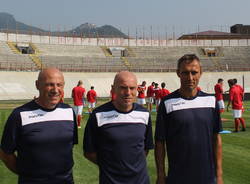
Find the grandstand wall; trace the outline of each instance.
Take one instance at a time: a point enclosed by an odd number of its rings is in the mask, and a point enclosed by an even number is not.
[[[0,41],[7,41],[16,42],[31,43],[54,44],[77,45],[105,46],[166,46],[170,46],[168,47],[175,46],[250,46],[250,39],[238,39],[240,40],[235,39],[229,40],[231,39],[221,40],[189,40],[163,39],[138,39],[132,38],[128,39],[120,38],[92,38],[78,37],[56,36],[40,35],[28,34],[8,33],[0,32]]]
[[[0,71],[0,100],[27,99],[32,99],[33,97],[39,95],[35,87],[35,81],[38,75],[38,72],[8,72]],[[89,90],[91,85],[95,86],[95,90],[97,91],[99,97],[108,97],[110,92],[111,85],[113,82],[114,77],[116,73],[77,73],[65,72],[64,74],[66,83],[65,88],[65,98],[70,98],[72,88],[77,84],[78,80],[82,80],[86,89]],[[223,78],[225,82],[224,83],[224,90],[228,90],[227,80],[233,78],[237,78],[238,84],[243,85],[243,77],[244,75],[245,87],[245,92],[250,93],[250,72],[205,72],[201,78],[199,85],[204,92],[214,93],[213,88],[218,78]],[[149,84],[153,81],[158,82],[156,83],[166,82],[167,87],[171,92],[179,87],[179,80],[175,72],[170,73],[135,73],[138,78],[138,83],[140,83],[144,80]]]

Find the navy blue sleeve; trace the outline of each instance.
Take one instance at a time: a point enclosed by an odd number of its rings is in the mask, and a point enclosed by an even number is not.
[[[96,118],[95,113],[92,113],[89,117],[89,118],[86,125],[84,135],[83,144],[83,148],[84,152],[97,152],[97,135],[98,137],[97,130],[97,122]]]
[[[5,125],[2,137],[1,144],[1,149],[7,154],[11,154],[15,152],[17,147],[17,142],[19,139],[19,128],[21,124],[21,120],[20,113],[16,111],[13,111],[9,117]]]
[[[78,130],[76,117],[74,112],[72,108],[74,119],[74,129],[73,140],[73,144],[78,144]]]
[[[152,125],[151,116],[149,115],[148,125],[147,126],[145,138],[145,150],[153,149],[154,147],[153,140],[152,129]]]
[[[156,122],[155,135],[155,140],[157,141],[161,141],[166,140],[166,124],[165,120],[166,121],[164,117],[165,117],[166,113],[164,101],[161,101],[157,114]]]
[[[218,102],[216,100],[216,106],[214,114],[215,118],[213,125],[213,131],[214,133],[218,133],[223,130],[222,125],[222,123],[220,113]]]

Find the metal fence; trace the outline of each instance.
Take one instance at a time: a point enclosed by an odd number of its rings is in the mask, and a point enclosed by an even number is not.
[[[64,72],[116,72],[124,70],[124,65],[107,65],[103,66],[95,65],[91,66],[85,65],[63,64],[59,64],[57,65],[44,65],[45,68],[49,66],[53,66],[58,68],[59,69]],[[37,71],[39,70],[35,65],[31,63],[5,62],[0,62],[0,70],[3,71]],[[152,63],[152,66],[144,66],[129,68],[125,68],[128,70],[134,72],[174,72],[176,71],[176,67],[164,65],[161,66],[159,65],[154,66]],[[220,72],[239,71],[250,71],[250,66],[248,65],[222,65],[219,67],[203,67],[203,71],[216,72]]]

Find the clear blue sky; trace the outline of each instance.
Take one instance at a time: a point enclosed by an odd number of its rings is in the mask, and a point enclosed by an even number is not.
[[[101,26],[107,24],[115,26],[125,32],[129,29],[132,30],[136,27],[140,30],[149,30],[152,24],[154,30],[163,30],[167,29],[170,32],[175,29],[183,33],[194,32],[204,30],[215,29],[225,31],[232,25],[238,23],[250,25],[250,0],[123,0],[125,1],[117,0],[21,0],[5,0],[1,2],[0,12],[6,12],[14,15],[15,19],[26,24],[48,29],[49,25],[54,29],[70,29],[84,23],[88,22]]]

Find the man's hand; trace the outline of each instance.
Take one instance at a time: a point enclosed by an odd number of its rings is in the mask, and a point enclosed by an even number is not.
[[[157,173],[157,177],[156,184],[165,184],[166,177],[165,166],[165,150],[166,152],[165,146],[165,142],[163,141],[155,141],[155,158]]]
[[[9,170],[16,174],[19,174],[17,173],[16,160],[16,155],[14,154],[7,154],[0,149],[0,161],[1,159]]]
[[[217,184],[224,184],[223,179],[222,177],[217,177]]]
[[[166,180],[165,177],[166,176],[161,176],[163,177],[157,177],[156,184],[166,184],[166,181],[164,180]]]

